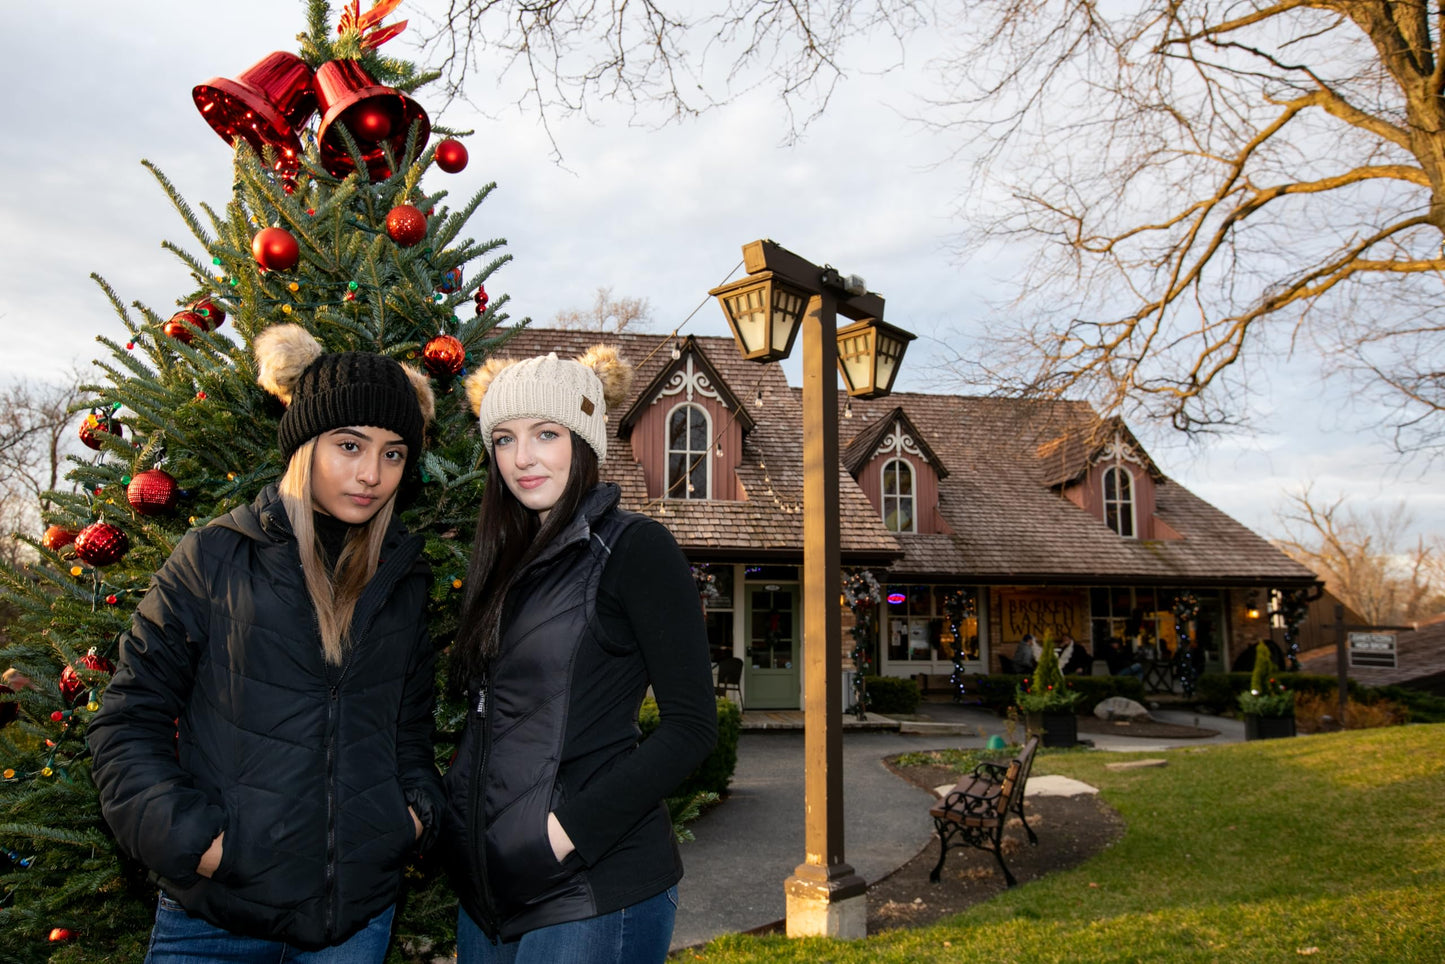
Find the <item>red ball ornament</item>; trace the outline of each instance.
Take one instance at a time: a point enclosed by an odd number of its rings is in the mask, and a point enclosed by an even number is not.
[[[193,329],[206,330],[205,320],[196,312],[189,310],[183,310],[173,315],[163,326],[163,332],[169,337],[186,344],[190,343],[194,333]]]
[[[426,217],[413,205],[402,204],[392,209],[388,214],[386,220],[387,233],[393,241],[404,247],[413,246],[425,238],[427,228]]]
[[[480,315],[484,313],[489,303],[489,298],[484,286],[479,286],[474,298],[476,307],[476,314]]]
[[[426,367],[434,378],[448,378],[456,376],[462,369],[465,363],[465,350],[461,341],[449,334],[441,334],[428,341],[423,350],[423,360]]]
[[[162,469],[154,468],[139,473],[132,478],[126,490],[127,499],[132,508],[141,515],[150,516],[169,511],[175,506],[178,494],[178,487],[176,479]]]
[[[206,331],[213,331],[220,327],[226,320],[226,313],[219,304],[209,297],[204,297],[192,303],[188,310],[202,318],[199,327]]]
[[[118,436],[122,433],[120,422],[99,410],[94,410],[84,418],[79,429],[79,437],[83,444],[94,450],[98,450],[102,448],[101,437],[105,432]]]
[[[73,667],[67,666],[61,671],[59,685],[62,695],[67,702],[74,702],[90,688]],[[114,674],[115,665],[109,660],[97,655],[93,648],[87,654],[79,658],[76,662],[80,667],[87,670]]]
[[[438,143],[434,157],[439,168],[448,173],[457,173],[463,170],[468,162],[468,153],[464,145],[459,141],[448,138]]]
[[[129,549],[129,538],[123,530],[104,522],[96,522],[82,529],[75,541],[75,550],[78,558],[93,566],[105,566],[119,561]]]
[[[285,229],[277,227],[268,227],[257,233],[253,238],[252,246],[253,258],[265,269],[275,271],[287,271],[295,267],[299,260],[299,246],[295,238]]]
[[[45,548],[55,552],[73,543],[77,536],[76,532],[59,525],[52,525],[47,528],[42,538],[42,544]]]

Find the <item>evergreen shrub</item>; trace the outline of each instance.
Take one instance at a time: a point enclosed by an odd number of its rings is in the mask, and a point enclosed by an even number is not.
[[[893,714],[911,715],[917,712],[921,698],[921,690],[916,680],[909,678],[885,676],[868,676],[865,681],[868,700],[867,709],[884,715]]]
[[[698,793],[724,794],[736,768],[739,737],[741,732],[741,710],[735,702],[726,698],[718,698],[716,702],[718,733],[717,743],[712,752],[673,792],[673,798],[689,798]],[[637,717],[643,740],[656,730],[660,719],[656,701],[650,696],[645,699]]]

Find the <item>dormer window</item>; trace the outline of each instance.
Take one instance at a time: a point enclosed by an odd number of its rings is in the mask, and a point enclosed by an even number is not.
[[[699,405],[684,403],[672,409],[667,418],[667,469],[665,493],[668,498],[693,499],[708,499],[710,495],[710,480],[709,463],[711,428],[708,412]]]
[[[913,466],[906,460],[895,457],[882,465],[882,512],[885,528],[895,532],[913,532],[917,531],[915,504],[915,483]]]
[[[1132,473],[1121,466],[1114,466],[1105,470],[1103,477],[1104,516],[1107,525],[1121,537],[1134,538],[1136,531],[1135,504]]]

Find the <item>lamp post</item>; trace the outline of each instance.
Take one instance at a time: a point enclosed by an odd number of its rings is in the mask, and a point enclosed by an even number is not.
[[[841,624],[837,595],[840,583],[839,444],[836,395],[838,373],[842,370],[850,395],[876,398],[889,392],[911,334],[882,323],[884,298],[868,291],[857,276],[844,277],[830,267],[815,265],[768,240],[743,245],[744,265],[749,277],[710,291],[719,300],[743,358],[766,362],[786,358],[800,329],[802,334],[804,503],[803,566],[803,650],[805,741],[805,860],[785,882],[788,936],[866,937],[866,883],[844,859],[842,776]],[[857,322],[839,332],[835,320],[839,313]],[[840,338],[846,348],[840,358]]]

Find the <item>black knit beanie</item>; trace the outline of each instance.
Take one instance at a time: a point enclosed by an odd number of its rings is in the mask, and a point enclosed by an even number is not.
[[[305,442],[333,429],[349,426],[372,426],[396,432],[408,446],[407,466],[415,464],[423,448],[424,422],[416,392],[399,363],[388,357],[366,352],[343,352],[321,355],[302,372],[292,390],[291,401],[279,423],[278,440],[284,463]]]

